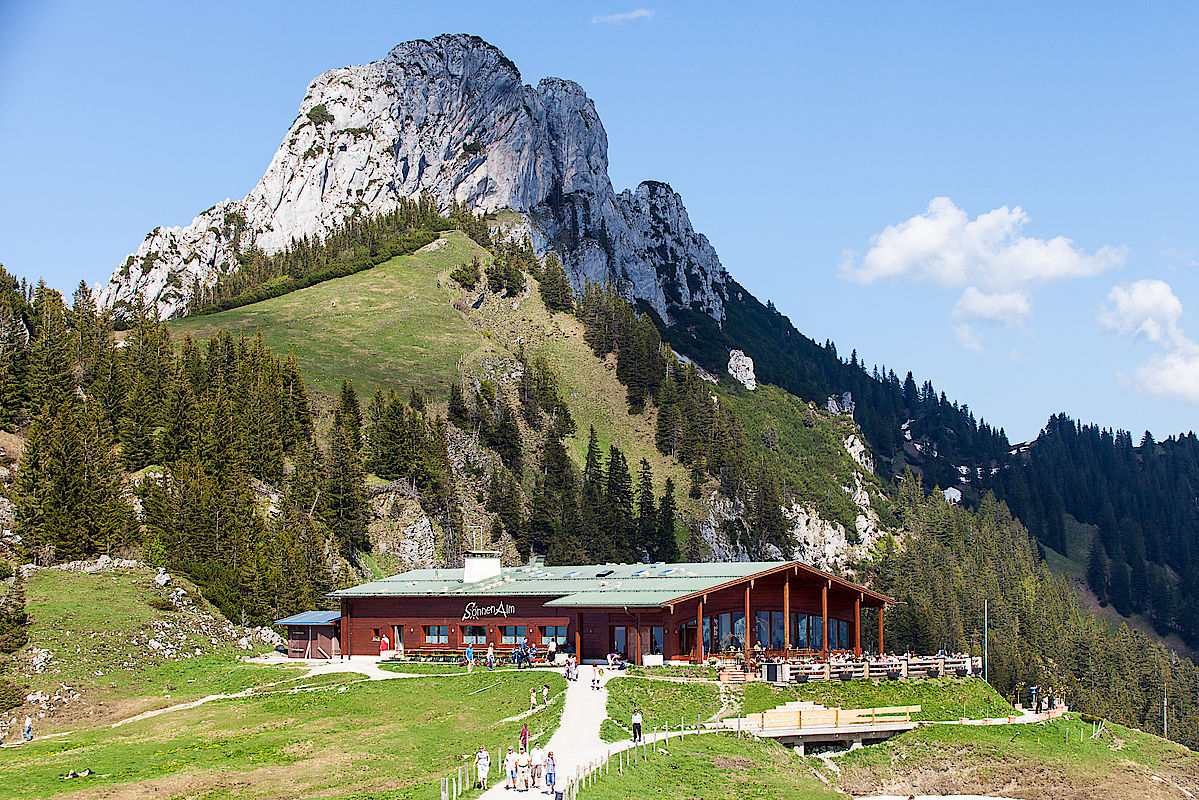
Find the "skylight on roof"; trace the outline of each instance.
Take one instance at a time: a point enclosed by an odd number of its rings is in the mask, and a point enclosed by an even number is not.
[[[632,576],[635,577],[640,577],[645,576],[648,572],[648,570],[644,569],[633,571]]]
[[[566,578],[576,577],[581,573],[575,569],[564,574],[563,577]]]

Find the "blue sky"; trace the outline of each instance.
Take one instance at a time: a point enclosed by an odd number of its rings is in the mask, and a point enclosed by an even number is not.
[[[577,80],[595,101],[608,133],[612,180],[619,190],[649,178],[667,181],[683,195],[695,227],[709,237],[733,276],[764,300],[771,299],[807,335],[899,371],[910,369],[1019,439],[1033,437],[1051,412],[1162,436],[1192,428],[1199,387],[1199,267],[1197,125],[1199,5],[1167,2],[1130,10],[1106,3],[880,4],[504,4],[314,3],[302,2],[106,3],[0,0],[0,150],[7,155],[0,199],[0,259],[8,269],[69,291],[80,279],[99,283],[157,224],[182,225],[221,198],[243,196],[261,176],[311,80],[326,69],[375,60],[398,42],[454,31],[474,32],[503,49],[531,83],[548,74]]]

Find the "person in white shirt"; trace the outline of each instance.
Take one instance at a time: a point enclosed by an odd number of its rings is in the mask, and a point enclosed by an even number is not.
[[[530,772],[531,784],[533,788],[537,788],[540,780],[544,761],[544,756],[540,745],[535,744],[532,749],[530,755]]]
[[[518,771],[517,764],[517,756],[514,750],[513,746],[509,746],[507,754],[504,761],[504,768],[506,772],[508,780],[508,789],[517,789],[516,784]]]
[[[631,720],[633,732],[633,740],[635,743],[642,741],[642,716],[639,710],[635,706],[631,716]]]
[[[489,752],[484,745],[480,745],[479,749],[475,756],[475,764],[477,775],[477,788],[486,789],[488,785],[488,779],[490,767],[490,756]]]
[[[526,791],[529,789],[530,779],[531,759],[527,751],[522,748],[517,758],[516,764],[518,774],[517,783],[519,791]]]

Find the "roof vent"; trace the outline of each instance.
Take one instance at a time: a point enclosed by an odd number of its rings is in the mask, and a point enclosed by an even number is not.
[[[612,569],[607,569],[596,573],[595,577],[600,578],[613,574],[614,570]]]
[[[579,576],[580,572],[577,570],[570,570],[562,576],[565,578],[571,578]]]
[[[474,583],[496,577],[501,574],[501,553],[497,551],[470,551],[464,557],[463,583]]]

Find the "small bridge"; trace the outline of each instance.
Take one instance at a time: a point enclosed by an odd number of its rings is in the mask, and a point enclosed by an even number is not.
[[[828,708],[812,702],[794,701],[765,712],[721,720],[725,727],[766,738],[772,738],[788,746],[796,747],[802,755],[806,744],[821,744],[840,743],[848,746],[878,742],[917,726],[910,716],[922,710],[920,705],[855,709]]]

